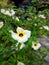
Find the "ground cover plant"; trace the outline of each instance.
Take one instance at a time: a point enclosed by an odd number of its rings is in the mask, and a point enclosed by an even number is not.
[[[40,11],[38,6],[36,0],[32,2],[36,3],[32,6],[28,6],[26,11],[25,12],[23,8],[18,8],[15,6],[11,4],[9,5],[7,4],[7,0],[1,0],[0,3],[0,65],[43,65],[41,64],[46,63],[44,59],[46,55],[45,50],[46,52],[49,51],[49,48],[45,47],[43,48],[41,44],[38,39],[39,38],[45,36],[47,36],[48,38],[49,34],[49,10],[46,6],[44,9],[41,8],[43,7],[40,7],[41,10]],[[46,5],[48,6],[48,5],[47,3],[49,3],[48,1],[47,1]],[[40,5],[42,6],[43,5],[44,8],[44,5],[43,4]],[[40,3],[38,0],[37,1]],[[42,3],[42,0],[41,1]],[[5,4],[2,4],[3,3]],[[37,5],[37,8],[36,6]]]

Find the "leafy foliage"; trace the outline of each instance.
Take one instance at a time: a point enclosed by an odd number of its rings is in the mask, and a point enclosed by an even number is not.
[[[1,4],[1,8],[0,6],[1,10],[3,7],[5,10],[12,9],[16,12],[14,16],[14,19],[12,15],[11,17],[0,12],[0,21],[3,21],[3,26],[4,27],[0,28],[0,65],[17,65],[17,61],[21,61],[22,62],[26,65],[43,65],[41,64],[45,63],[44,58],[46,56],[46,52],[45,54],[44,52],[49,50],[48,48],[42,48],[42,47],[38,50],[36,51],[31,48],[32,46],[32,41],[36,41],[35,42],[39,40],[36,38],[43,36],[49,36],[49,30],[43,28],[45,27],[42,26],[48,26],[49,28],[49,16],[48,12],[49,14],[49,9],[46,9],[46,8],[42,11],[38,11],[37,12],[36,7],[32,6],[28,6],[27,11],[26,9],[26,13],[23,8],[16,8],[16,7],[11,5],[9,6],[6,4],[7,6],[4,8]],[[24,29],[30,30],[31,32],[31,36],[27,42],[25,42],[26,48],[24,48],[20,50],[21,49],[17,50],[16,51],[16,47],[17,41],[13,39],[10,32],[8,31],[10,30],[14,30],[12,31],[16,32],[16,28],[18,27],[22,27]],[[46,18],[39,17],[40,15],[44,15],[45,17]],[[19,21],[15,18],[18,17],[19,19]],[[3,3],[4,3],[2,0],[0,1]],[[4,0],[5,2],[6,3],[6,0]]]

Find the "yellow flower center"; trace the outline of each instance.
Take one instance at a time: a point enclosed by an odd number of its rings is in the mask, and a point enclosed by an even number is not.
[[[23,37],[23,34],[21,33],[18,35],[21,37]]]
[[[39,44],[35,43],[34,42],[34,46],[37,46]]]
[[[18,36],[21,37],[23,37],[25,34],[23,31],[22,32],[18,32]]]

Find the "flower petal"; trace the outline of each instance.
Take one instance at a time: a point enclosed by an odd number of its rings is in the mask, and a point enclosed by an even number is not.
[[[2,28],[3,24],[3,22],[0,22],[0,28]]]
[[[26,65],[23,63],[18,61],[17,65]]]
[[[17,36],[16,32],[15,34],[12,30],[8,31],[12,33],[12,37],[14,40],[18,40]]]
[[[5,9],[1,9],[1,13],[5,14]]]
[[[24,31],[24,29],[20,27],[17,27],[17,31],[16,29],[17,33],[23,31]]]
[[[49,26],[44,26],[43,25],[44,29],[49,30]]]
[[[25,30],[26,36],[27,37],[29,38],[31,35],[31,31]]]
[[[38,16],[44,19],[46,18],[44,15],[40,15]]]

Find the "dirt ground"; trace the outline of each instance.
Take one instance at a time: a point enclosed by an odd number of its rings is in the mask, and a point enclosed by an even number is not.
[[[47,49],[48,47],[48,50],[47,50],[44,52],[48,55],[44,58],[46,63],[42,65],[49,65],[49,42],[49,37],[43,36],[45,37],[38,38],[38,39],[42,46],[42,48],[46,48]]]

